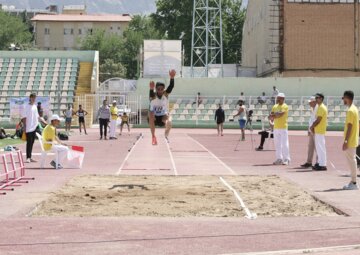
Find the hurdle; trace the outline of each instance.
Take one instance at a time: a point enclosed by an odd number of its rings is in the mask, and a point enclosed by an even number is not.
[[[3,168],[0,174],[0,195],[6,195],[6,192],[2,191],[13,191],[14,189],[13,187],[21,186],[21,184],[30,182],[28,180],[34,180],[34,178],[25,178],[25,167],[23,159],[22,153],[19,149],[19,151],[7,153],[0,156],[2,161]],[[16,156],[16,161],[15,159]]]

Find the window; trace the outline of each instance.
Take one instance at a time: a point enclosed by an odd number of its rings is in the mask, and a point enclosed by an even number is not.
[[[82,33],[82,29],[78,29],[78,34],[81,35]]]
[[[49,28],[45,28],[44,34],[47,35],[51,34],[50,33],[50,29]]]
[[[73,35],[74,33],[74,32],[73,28],[69,29],[71,28],[64,28],[64,35]]]

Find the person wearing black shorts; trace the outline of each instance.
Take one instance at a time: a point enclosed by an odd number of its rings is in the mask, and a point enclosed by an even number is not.
[[[223,124],[225,120],[225,113],[221,106],[221,104],[219,104],[219,108],[216,110],[215,115],[215,120],[217,124],[218,137],[219,135],[223,136]]]
[[[157,139],[155,135],[155,126],[161,127],[165,126],[165,138],[168,143],[168,137],[171,127],[171,120],[169,116],[168,107],[169,102],[168,101],[168,96],[172,91],[174,87],[174,78],[176,74],[176,70],[169,71],[170,80],[170,84],[165,91],[165,84],[160,82],[154,83],[152,80],[150,83],[150,99],[149,120],[149,124],[152,136],[152,144],[157,146]],[[156,93],[154,90],[156,87]]]
[[[83,110],[82,105],[79,105],[79,108],[77,112],[76,111],[76,116],[78,116],[79,126],[80,134],[82,134],[82,126],[83,126],[85,134],[86,136],[87,134],[85,123],[85,116],[88,114],[87,111]]]

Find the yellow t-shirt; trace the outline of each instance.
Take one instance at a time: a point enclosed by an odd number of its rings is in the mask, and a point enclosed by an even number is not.
[[[118,108],[115,106],[116,107],[112,106],[110,107],[111,119],[113,120],[117,120],[118,118]]]
[[[124,116],[126,115],[121,116],[122,123],[123,122],[128,122],[128,115]]]
[[[49,140],[54,141],[56,137],[56,128],[53,126],[49,124],[44,129],[42,133],[43,141],[44,150],[48,151],[51,150],[52,146],[52,144],[51,144],[45,143],[49,141]]]
[[[316,118],[321,117],[323,117],[322,118],[320,122],[315,128],[315,134],[319,134],[324,135],[326,134],[327,124],[327,118],[328,112],[327,108],[324,104],[320,104],[322,105],[319,105],[316,115]]]
[[[344,133],[344,139],[346,138],[346,134],[348,129],[348,125],[349,123],[352,124],[352,127],[350,135],[348,139],[348,147],[350,148],[354,148],[358,147],[359,133],[359,115],[357,107],[354,105],[352,105],[348,110],[346,116],[345,126]]]
[[[273,113],[284,112],[284,114],[279,118],[275,118],[274,121],[274,129],[287,129],[288,127],[288,108],[287,104],[283,103],[282,105],[276,104],[273,106],[272,111]]]

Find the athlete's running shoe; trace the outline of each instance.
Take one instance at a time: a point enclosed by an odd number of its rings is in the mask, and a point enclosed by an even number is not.
[[[157,140],[155,136],[153,137],[152,138],[152,145],[157,145]]]

